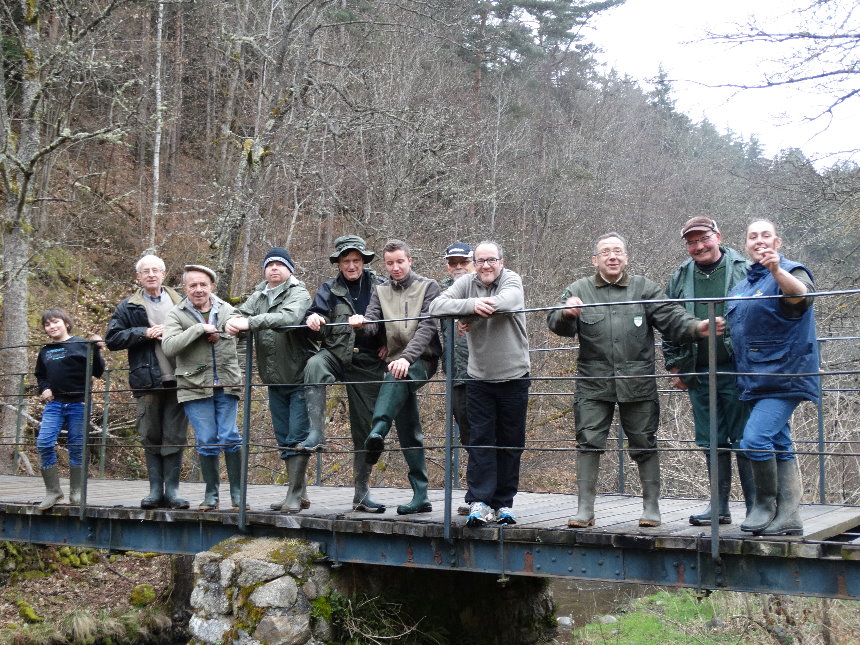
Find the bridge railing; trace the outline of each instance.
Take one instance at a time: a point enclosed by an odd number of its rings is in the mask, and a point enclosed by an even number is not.
[[[569,402],[573,396],[570,387],[583,378],[570,370],[578,347],[563,345],[547,331],[543,319],[547,312],[561,307],[543,307],[524,310],[531,318],[533,369],[531,379],[536,385],[530,395],[530,412],[523,472],[540,466],[540,459],[532,456],[576,451]],[[819,377],[840,380],[836,387],[822,387],[823,398],[816,411],[814,437],[807,432],[795,433],[798,455],[817,458],[818,502],[825,503],[828,497],[827,466],[835,459],[845,460],[849,465],[838,471],[842,502],[857,503],[860,493],[856,427],[841,440],[828,435],[828,429],[847,423],[860,424],[856,388],[858,335],[820,336],[822,346],[840,346],[835,355],[851,369],[822,369]],[[454,422],[451,400],[452,370],[447,368],[441,376],[431,380],[421,392],[421,410],[426,432],[424,441],[432,465],[442,471],[441,486],[445,492],[445,534],[450,536],[450,520],[454,493],[462,478],[462,458],[471,446],[461,446]],[[125,411],[132,403],[129,388],[118,382],[125,368],[108,368],[101,387],[88,385],[85,394],[86,418],[85,463],[91,463],[90,453],[98,449],[98,476],[104,476],[111,451],[140,452],[135,435],[121,437],[110,431],[110,424],[118,418],[133,426],[134,417]],[[249,478],[255,482],[275,479],[281,468],[270,465],[278,452],[268,418],[262,384],[254,379],[254,350],[251,342],[246,347],[244,394],[240,413],[243,436],[243,499],[246,499]],[[329,432],[328,450],[317,455],[314,475],[318,484],[328,483],[350,465],[344,461],[355,453],[348,432],[340,434]],[[4,404],[16,407],[15,450],[24,455],[35,443],[25,436],[26,409],[30,399],[26,386],[29,374],[5,375],[17,377],[17,392],[5,396]],[[674,453],[700,452],[691,439],[689,414],[679,423],[687,437],[658,435],[658,448],[667,459]],[[616,436],[606,452],[615,458],[613,490],[626,493],[627,485],[623,429],[616,423]],[[677,390],[659,389],[673,415],[684,414],[689,405]],[[450,366],[454,329],[453,318],[440,318],[440,325],[446,337],[444,363]],[[694,483],[701,489],[701,476],[684,490],[664,467],[664,493],[688,493]],[[814,293],[818,304],[830,298],[855,300],[858,290]],[[572,492],[569,477],[560,477],[542,488],[556,492]],[[341,384],[330,387],[330,407],[336,409],[344,397]],[[717,439],[712,435],[710,455],[712,472],[716,472]],[[566,427],[566,437],[540,431],[552,425]],[[802,408],[795,417],[802,417],[804,429],[814,421]],[[707,299],[712,326],[715,307],[722,299]],[[93,420],[91,407],[101,405],[100,425]],[[708,381],[715,383],[716,366],[712,355]],[[641,378],[665,379],[671,375],[656,372]],[[599,306],[628,306],[637,302],[616,302]],[[240,508],[240,526],[245,527],[244,503]],[[330,428],[346,428],[346,422],[330,423]],[[555,406],[547,413],[545,401],[553,401]],[[81,516],[85,514],[86,498],[84,488]],[[709,494],[716,496],[714,476]],[[667,425],[665,406],[661,429]],[[406,470],[388,467],[398,475]],[[382,479],[397,481],[386,472]],[[331,409],[326,412],[328,418],[337,416]],[[828,413],[828,402],[838,407]],[[539,488],[536,478],[532,479],[532,488]],[[124,351],[108,356],[125,357]],[[609,470],[605,468],[601,475],[604,481]],[[716,415],[716,406],[711,406],[711,415]],[[712,417],[712,434],[717,429]]]

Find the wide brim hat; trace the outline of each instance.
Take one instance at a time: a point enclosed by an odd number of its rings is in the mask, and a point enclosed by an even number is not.
[[[359,252],[365,262],[371,262],[375,257],[375,252],[367,250],[365,241],[361,237],[354,235],[341,236],[335,240],[335,250],[330,256],[331,263],[337,263],[340,257],[345,253],[352,250]]]

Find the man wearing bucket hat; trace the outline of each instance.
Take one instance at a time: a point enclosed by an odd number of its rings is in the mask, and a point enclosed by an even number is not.
[[[287,474],[288,490],[284,500],[271,505],[271,509],[294,514],[311,505],[306,496],[306,473],[310,454],[297,450],[296,445],[306,439],[309,429],[308,417],[305,400],[304,369],[307,362],[317,349],[306,327],[299,327],[311,302],[310,296],[303,283],[294,278],[294,263],[288,251],[281,247],[274,247],[267,252],[262,264],[264,278],[247,301],[238,308],[238,315],[227,321],[225,329],[231,336],[249,330],[253,334],[258,371],[262,382],[268,385],[268,398],[275,436]]]
[[[353,459],[355,493],[353,501],[354,510],[373,513],[383,513],[386,507],[370,498],[369,481],[372,465],[366,463],[363,453],[365,441],[370,429],[374,405],[387,367],[383,360],[385,345],[384,331],[372,336],[359,335],[345,322],[354,314],[364,314],[374,291],[384,281],[365,265],[375,258],[375,253],[367,249],[365,241],[357,235],[347,235],[335,239],[335,249],[329,260],[338,267],[338,276],[320,285],[306,315],[305,325],[319,336],[321,350],[310,358],[305,368],[305,394],[310,428],[308,437],[299,446],[308,452],[320,449],[325,440],[324,427],[326,406],[325,385],[339,381],[346,383],[352,441],[355,452]]]
[[[667,291],[668,298],[725,298],[735,285],[746,278],[749,262],[741,253],[723,245],[717,222],[709,217],[697,216],[688,220],[680,231],[690,257],[681,264],[670,279]],[[711,473],[708,451],[710,444],[710,403],[707,377],[708,365],[708,347],[706,339],[684,346],[664,338],[662,346],[666,368],[670,373],[687,375],[673,378],[675,387],[688,392],[693,412],[696,445],[704,450],[710,480]],[[717,455],[718,523],[730,525],[729,498],[732,476],[731,453],[728,449],[739,448],[749,411],[748,403],[740,401],[735,375],[717,375],[717,442],[722,451]],[[752,506],[754,494],[751,463],[741,452],[736,452],[736,458],[740,482],[748,510]],[[730,337],[723,337],[716,345],[717,372],[736,372]],[[688,312],[703,319],[708,313],[707,302],[683,302]],[[691,525],[711,525],[711,511],[710,507],[689,517]],[[715,315],[725,315],[726,301],[715,303]]]

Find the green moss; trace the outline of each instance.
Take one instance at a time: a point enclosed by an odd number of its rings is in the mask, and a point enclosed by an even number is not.
[[[331,596],[318,596],[311,604],[311,615],[317,618],[321,618],[329,622],[331,622],[334,609],[331,600]]]
[[[26,580],[32,580],[44,578],[50,576],[50,573],[45,571],[39,570],[29,570],[21,573],[21,579]]]
[[[24,621],[30,624],[42,623],[44,619],[37,615],[31,605],[25,601],[20,600],[16,602],[19,614]]]
[[[126,554],[127,556],[145,559],[149,559],[157,557],[162,554],[151,552],[144,552],[128,551]]]
[[[130,595],[129,601],[133,606],[140,607],[144,607],[153,603],[156,598],[155,588],[150,584],[140,584],[135,586]]]

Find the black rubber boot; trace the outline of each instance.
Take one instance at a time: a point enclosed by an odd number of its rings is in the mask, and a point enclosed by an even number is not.
[[[145,457],[150,488],[149,495],[142,499],[139,506],[144,509],[153,509],[158,508],[164,505],[164,476],[162,459],[161,455],[145,450]]]
[[[181,450],[177,452],[162,457],[162,462],[164,477],[164,505],[172,509],[188,509],[190,505],[188,500],[179,497],[179,485],[183,455]]]
[[[199,505],[198,509],[202,511],[217,510],[219,505],[219,489],[220,485],[219,464],[218,455],[199,455],[201,474],[206,485],[203,502]]]
[[[228,476],[232,510],[238,510],[241,505],[241,481],[242,453],[241,449],[233,452],[225,452],[224,454]],[[246,509],[251,508],[246,505]]]
[[[310,458],[309,454],[290,455],[286,461],[287,468],[289,479],[289,490],[280,511],[287,513],[299,513],[302,509],[302,499],[305,493],[306,485],[306,478],[308,463]]]
[[[366,453],[365,457],[366,463],[372,465],[377,463],[384,449],[384,440],[391,428],[392,423],[408,398],[410,392],[408,383],[404,382],[397,383],[391,382],[385,382],[381,387],[375,405],[371,431],[365,442]]]
[[[81,494],[83,471],[83,466],[70,466],[70,492],[69,503],[73,505],[80,505],[81,501]]]
[[[396,510],[398,515],[403,515],[432,512],[432,506],[427,496],[428,484],[428,476],[425,458],[425,453],[423,447],[403,450],[403,455],[409,469],[408,476],[413,492],[413,499],[407,504],[398,506]]]
[[[777,476],[777,512],[771,523],[761,531],[755,534],[770,535],[803,535],[803,525],[799,512],[799,506],[802,495],[802,485],[798,463],[796,459],[776,462]]]
[[[659,508],[660,486],[660,477],[659,456],[656,452],[648,455],[646,459],[638,463],[638,468],[643,494],[643,513],[639,520],[639,527],[656,527],[661,525],[661,517]]]
[[[370,497],[370,493],[369,480],[372,469],[372,465],[367,463],[365,459],[360,455],[355,455],[353,460],[355,493],[353,500],[353,510],[362,512],[373,513],[384,513],[386,509],[385,505],[377,502]]]
[[[46,496],[38,506],[37,509],[41,511],[47,510],[51,508],[57,503],[64,499],[64,494],[60,487],[57,465],[56,464],[47,468],[42,468],[41,472],[46,489]]]
[[[775,458],[771,457],[763,461],[750,460],[755,487],[755,497],[753,507],[745,520],[740,527],[742,531],[755,532],[765,529],[772,521],[776,514],[777,474],[777,467]]]
[[[309,433],[307,438],[299,444],[298,449],[302,451],[312,452],[323,449],[325,441],[324,427],[325,423],[326,395],[326,386],[322,385],[312,385],[310,386],[305,386],[305,399],[309,421]]]
[[[729,499],[732,473],[731,452],[718,452],[717,458],[718,462],[718,524],[731,524],[731,518],[729,506]],[[689,516],[690,524],[696,526],[711,526],[711,508],[710,504],[703,512]],[[711,479],[710,459],[708,452],[704,453],[710,483]]]
[[[739,478],[745,502],[747,517],[752,509],[755,497],[755,487],[752,469],[751,460],[740,453],[736,453],[736,460]]]
[[[577,514],[568,520],[567,526],[571,528],[586,528],[594,525],[595,521],[594,507],[596,495],[596,486],[599,469],[600,453],[596,452],[577,452],[577,467],[576,474],[578,495]]]

